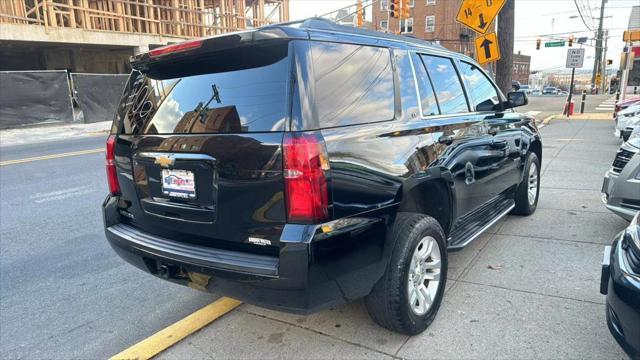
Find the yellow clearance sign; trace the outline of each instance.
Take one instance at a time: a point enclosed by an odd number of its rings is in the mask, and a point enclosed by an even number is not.
[[[482,64],[499,60],[501,56],[500,53],[497,37],[495,31],[482,36],[477,37],[475,41],[476,53],[477,61]]]
[[[479,33],[484,34],[489,30],[489,26],[494,20],[504,5],[507,0],[464,0],[462,3],[457,15],[456,20]]]

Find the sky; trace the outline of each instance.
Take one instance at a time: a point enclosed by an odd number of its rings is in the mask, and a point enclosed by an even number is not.
[[[575,37],[587,36],[593,40],[597,29],[600,7],[602,0],[515,0],[515,35],[514,52],[532,56],[531,70],[546,70],[563,69],[565,64],[567,47],[561,48],[544,48],[545,41],[566,39],[571,33]],[[605,18],[603,24],[603,29],[609,29],[609,36],[607,58],[613,60],[613,67],[617,67],[623,46],[622,37],[623,32],[627,27],[632,6],[640,4],[640,0],[607,0],[605,7]],[[343,7],[355,4],[357,0],[290,0],[290,15],[293,20],[324,14]],[[591,46],[586,46],[585,68],[593,67],[595,41],[590,39]],[[540,51],[535,49],[536,40],[539,36],[542,40],[543,44]],[[580,18],[576,4],[582,7],[586,26]],[[589,30],[586,25],[591,27],[594,31]],[[556,34],[551,37],[545,36],[550,34]],[[437,0],[441,1],[456,1],[454,0]],[[597,19],[590,19],[591,15]]]

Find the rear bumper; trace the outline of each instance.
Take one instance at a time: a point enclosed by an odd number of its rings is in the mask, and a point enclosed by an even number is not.
[[[633,274],[628,268],[621,252],[625,250],[621,248],[620,240],[616,240],[605,252],[601,282],[601,292],[607,296],[606,312],[607,324],[612,335],[632,359],[640,357],[640,277]]]
[[[259,255],[245,252],[224,250],[182,243],[147,233],[130,224],[123,222],[116,210],[116,198],[108,197],[103,205],[106,237],[112,247],[121,258],[138,268],[159,278],[201,290],[231,297],[247,303],[283,311],[305,314],[310,313],[353,300],[368,294],[383,272],[386,265],[383,254],[384,238],[384,222],[381,218],[353,219],[349,226],[343,227],[332,224],[334,230],[328,233],[323,232],[319,226],[287,224],[280,238],[280,250],[277,256]]]

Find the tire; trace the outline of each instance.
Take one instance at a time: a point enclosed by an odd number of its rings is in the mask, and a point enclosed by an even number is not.
[[[389,235],[395,244],[387,270],[365,299],[366,308],[372,319],[379,325],[392,331],[408,335],[418,334],[425,330],[434,319],[441,304],[446,284],[448,262],[445,235],[440,225],[434,218],[420,214],[408,213],[398,213],[396,220]],[[430,245],[432,250],[429,256],[425,256],[418,267],[420,271],[416,270],[414,256],[422,257],[428,250]],[[428,298],[432,300],[430,305],[419,300]],[[424,291],[416,291],[420,284],[424,287]],[[439,257],[439,268],[436,269],[437,257]],[[410,305],[410,299],[414,300],[414,304]],[[420,272],[420,276],[414,275]]]
[[[522,182],[519,185],[516,191],[515,198],[515,206],[511,214],[526,216],[530,215],[535,212],[539,198],[540,178],[540,165],[538,157],[535,152],[529,152],[524,169],[524,174]],[[535,189],[535,196],[530,199],[530,190]],[[533,175],[535,175],[535,185],[532,183],[533,179]],[[531,170],[535,166],[535,171]]]

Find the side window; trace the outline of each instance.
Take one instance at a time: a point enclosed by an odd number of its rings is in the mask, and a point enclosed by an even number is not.
[[[331,127],[391,120],[394,116],[394,86],[390,51],[386,48],[346,44],[312,42],[311,49],[315,80],[315,101],[320,127]]]
[[[423,116],[436,115],[440,114],[434,91],[431,82],[429,75],[425,69],[419,55],[412,53],[412,59],[416,75]]]
[[[496,89],[492,83],[481,70],[479,70],[477,66],[466,62],[460,62],[460,67],[461,73],[466,82],[471,99],[472,106],[475,111],[492,111],[496,105],[500,104],[500,98]]]
[[[421,55],[422,60],[429,74],[436,93],[436,97],[442,114],[448,114],[468,112],[469,111],[462,85],[454,67],[452,60],[448,58],[435,56]]]

